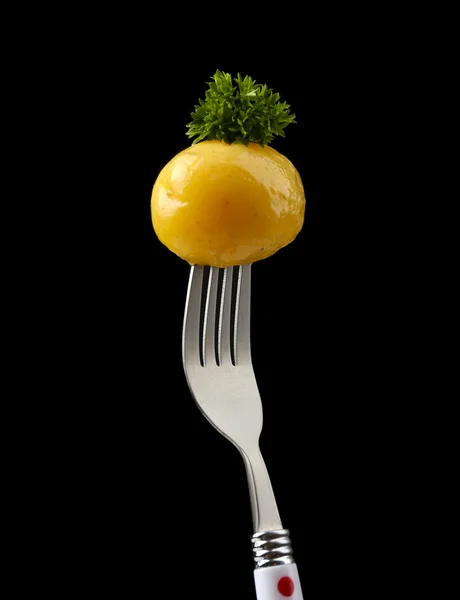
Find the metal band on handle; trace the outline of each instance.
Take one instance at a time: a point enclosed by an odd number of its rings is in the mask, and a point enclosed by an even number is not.
[[[255,533],[251,539],[255,564],[255,569],[258,569],[295,563],[288,529],[284,529],[269,531]]]

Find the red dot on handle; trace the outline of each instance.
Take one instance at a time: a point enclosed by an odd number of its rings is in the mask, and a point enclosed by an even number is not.
[[[294,584],[293,580],[289,577],[286,576],[281,578],[278,583],[278,590],[281,594],[282,595],[288,597],[292,596],[294,592]]]

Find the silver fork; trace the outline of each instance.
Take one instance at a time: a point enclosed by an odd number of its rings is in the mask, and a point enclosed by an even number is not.
[[[293,600],[303,600],[297,568],[292,553],[289,531],[282,526],[269,476],[259,448],[259,440],[263,421],[261,400],[252,364],[250,340],[250,315],[251,265],[221,269],[210,267],[192,266],[188,286],[183,329],[182,352],[185,374],[192,395],[201,411],[216,429],[237,447],[241,454],[246,468],[251,503],[254,533],[251,539],[255,564],[254,574],[256,591],[258,600],[279,600],[288,596]]]

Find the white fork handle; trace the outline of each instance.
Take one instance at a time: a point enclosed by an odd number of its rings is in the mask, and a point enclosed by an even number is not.
[[[296,563],[263,568],[254,570],[254,575],[257,598],[257,600],[303,600],[300,582]]]

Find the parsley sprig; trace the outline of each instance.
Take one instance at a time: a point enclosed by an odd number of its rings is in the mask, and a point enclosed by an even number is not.
[[[205,100],[200,99],[191,114],[192,120],[187,126],[188,130],[186,135],[191,138],[195,137],[193,145],[203,140],[219,140],[230,144],[235,143],[241,143],[247,145],[251,142],[257,143],[263,146],[269,143],[277,136],[285,137],[284,129],[291,123],[296,123],[294,114],[290,114],[290,105],[280,101],[280,96],[265,85],[259,84],[249,76],[242,78],[240,74],[232,80],[231,74],[217,71],[208,84],[209,88],[205,94]]]

